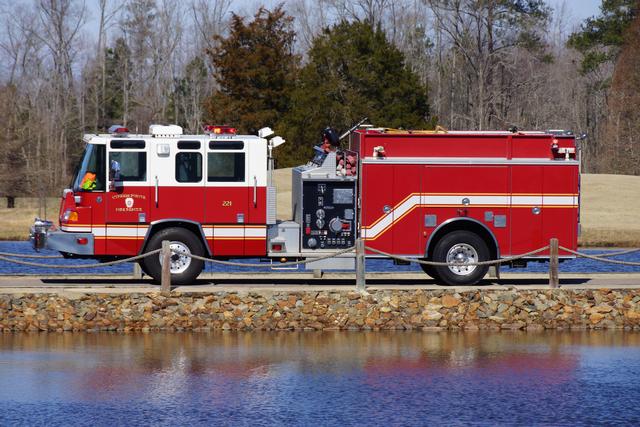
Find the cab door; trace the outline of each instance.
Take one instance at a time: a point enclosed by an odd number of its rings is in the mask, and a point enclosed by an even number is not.
[[[204,222],[204,216],[205,205],[203,163],[204,144],[198,140],[184,140],[158,139],[154,141],[155,150],[150,151],[149,175],[151,180],[149,203],[150,209],[149,222],[177,219],[181,219],[200,224]]]
[[[247,206],[247,215],[245,219],[244,242],[244,250],[245,256],[265,256],[267,251],[266,240],[267,206],[267,148],[265,139],[257,139],[251,141],[247,148],[247,175],[249,187]]]
[[[134,140],[114,139],[109,142],[107,168],[109,175],[109,183],[105,198],[105,215],[106,253],[113,255],[132,255],[138,253],[146,231],[146,225],[149,206],[149,192],[150,186],[148,174],[146,140]]]
[[[207,236],[212,235],[213,239],[212,253],[217,256],[245,256],[245,226],[248,221],[249,208],[248,203],[252,198],[253,184],[248,182],[248,164],[247,148],[243,140],[213,140],[208,143],[206,158],[207,168],[205,190],[205,219]]]

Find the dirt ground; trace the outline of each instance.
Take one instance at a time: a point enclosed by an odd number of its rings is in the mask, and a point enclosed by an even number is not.
[[[636,247],[640,246],[640,176],[583,174],[581,184],[581,215],[582,233],[580,239],[581,246],[597,246]],[[37,198],[16,198],[16,209],[6,209],[6,199],[0,197],[0,240],[23,240],[27,238],[29,228],[39,211]],[[277,215],[279,219],[291,219],[291,169],[280,169],[275,172],[274,179],[278,190],[277,201]],[[47,198],[47,218],[57,218],[59,199]]]

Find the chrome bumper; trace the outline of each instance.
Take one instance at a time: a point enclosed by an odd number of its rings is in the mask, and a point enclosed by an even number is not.
[[[33,248],[37,251],[44,248],[65,253],[79,255],[94,255],[94,235],[91,233],[77,233],[58,230],[51,230],[54,224],[50,221],[41,220],[36,218],[33,226],[31,226],[29,240],[31,241]],[[86,243],[81,245],[78,241],[80,239],[86,239]]]

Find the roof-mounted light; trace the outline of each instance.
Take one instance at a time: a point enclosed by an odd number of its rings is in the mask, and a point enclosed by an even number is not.
[[[182,127],[175,125],[167,125],[169,126],[153,124],[149,128],[149,132],[152,136],[159,137],[165,137],[178,136],[183,134],[183,130]]]
[[[285,143],[285,141],[282,137],[278,136],[274,137],[269,140],[270,147],[275,148]]]
[[[111,125],[113,126],[109,127],[108,132],[110,134],[125,134],[129,133],[129,129],[121,125]]]
[[[206,134],[213,134],[217,135],[224,134],[236,134],[237,130],[233,127],[225,125],[205,125],[204,124],[203,129]]]
[[[274,135],[274,131],[269,127],[263,127],[265,128],[261,128],[258,132],[258,136],[261,138],[268,138],[273,135]]]

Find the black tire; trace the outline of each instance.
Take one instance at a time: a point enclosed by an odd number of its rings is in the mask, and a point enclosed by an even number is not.
[[[147,271],[144,259],[142,259],[138,261],[138,265],[139,265],[141,270],[144,276],[145,275],[151,277],[149,271]]]
[[[436,280],[440,279],[435,268],[435,266],[422,264],[419,264],[422,269],[427,275]],[[421,261],[433,261],[430,259],[422,258]]]
[[[162,241],[167,240],[176,245],[181,245],[189,250],[190,253],[195,255],[204,256],[204,248],[201,240],[190,231],[182,228],[173,227],[164,229],[156,233],[151,237],[147,246],[146,251],[152,251],[162,247]],[[192,284],[193,282],[203,270],[204,265],[204,261],[186,257],[181,258],[176,254],[172,254],[172,263],[182,260],[187,266],[180,266],[175,273],[172,268],[171,281],[172,285],[185,285]],[[162,267],[159,254],[146,257],[143,262],[144,266],[143,271],[150,275],[156,283],[160,283]]]
[[[476,258],[475,262],[486,261],[489,259],[489,251],[486,242],[476,234],[468,231],[460,230],[449,233],[439,240],[435,246],[433,253],[433,260],[437,262],[447,262],[447,256],[452,249],[455,253],[457,247],[460,252],[461,256],[474,255],[470,258]],[[473,285],[480,281],[486,274],[488,270],[488,266],[473,266],[465,268],[456,268],[457,273],[447,266],[437,266],[433,268],[439,279],[446,285]]]

